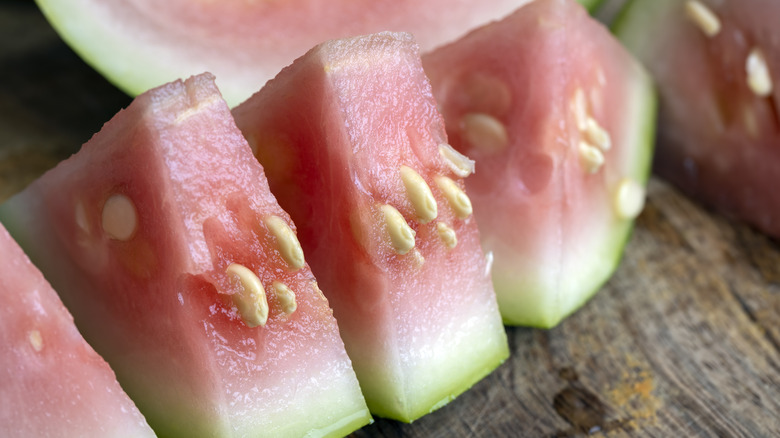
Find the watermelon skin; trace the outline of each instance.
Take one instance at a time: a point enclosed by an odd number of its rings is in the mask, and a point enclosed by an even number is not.
[[[0,207],[0,215],[59,291],[85,336],[113,366],[120,381],[160,436],[342,436],[370,422],[370,417],[326,299],[322,295],[309,268],[290,269],[264,223],[271,214],[295,229],[269,192],[265,176],[235,124],[210,75],[206,74],[158,88],[142,95],[105,125],[77,154],[63,162]],[[237,288],[225,271],[230,263],[239,263],[255,272],[266,291],[270,310],[265,327],[250,327],[231,303]],[[101,218],[108,199],[119,192],[135,205],[138,226],[128,240],[112,239]],[[280,280],[296,293],[297,309],[289,315],[283,312],[271,284]]]
[[[508,358],[508,345],[498,311],[485,257],[479,246],[478,233],[473,217],[459,218],[449,207],[435,181],[436,176],[448,176],[462,189],[461,179],[452,173],[438,151],[438,145],[446,142],[445,130],[420,64],[419,50],[409,34],[383,33],[322,43],[294,62],[256,94],[233,110],[237,123],[266,169],[272,191],[299,226],[299,237],[314,271],[331,303],[370,410],[376,415],[409,422],[446,404]],[[417,220],[401,179],[400,169],[403,164],[417,171],[432,191],[439,214],[425,224]],[[393,205],[415,234],[414,247],[403,255],[394,249],[387,232],[382,205]],[[439,223],[452,227],[458,243],[450,250],[438,235]]]
[[[75,0],[64,2],[56,0],[36,0],[49,21],[63,38],[81,57],[124,91],[134,95],[175,79],[206,71],[214,72],[225,98],[232,106],[246,99],[285,66],[316,44],[329,39],[389,30],[412,32],[424,48],[429,49],[455,39],[468,29],[506,15],[530,0],[491,0],[487,1],[455,0],[440,2],[405,0],[375,0],[368,2],[305,0],[242,2],[195,2],[183,0],[156,2],[145,0],[123,1]],[[598,0],[582,0],[588,4],[595,4]]]
[[[71,316],[55,292],[1,224],[0,226],[0,266],[4,267],[0,280],[0,385],[0,435],[7,438],[20,437],[155,437],[154,433],[134,404],[120,386],[111,368],[86,342],[78,332]]]
[[[423,55],[423,64],[444,117],[452,146],[476,161],[476,172],[466,180],[485,251],[494,254],[493,278],[504,323],[551,328],[584,304],[608,280],[618,265],[634,221],[616,215],[615,198],[624,177],[644,188],[651,163],[655,109],[654,89],[646,73],[601,24],[592,19],[582,7],[570,0],[539,0],[525,6],[503,20],[473,31],[458,41]],[[591,174],[585,166],[578,146],[585,138],[576,121],[574,98],[580,88],[592,118],[610,134],[612,146],[607,150],[598,149],[605,161]],[[474,137],[474,129],[467,123],[475,114],[493,122],[493,134]]]
[[[780,193],[775,188],[780,169],[780,103],[780,33],[776,25],[780,19],[780,3],[772,0],[700,1],[719,19],[720,31],[710,38],[686,12],[686,1],[634,1],[628,4],[614,25],[615,32],[624,43],[647,67],[658,85],[660,102],[658,148],[654,168],[658,175],[670,181],[687,194],[729,217],[747,222],[771,236],[780,237]],[[746,67],[748,56],[755,47],[763,52],[774,87],[768,95],[758,95],[750,89]]]

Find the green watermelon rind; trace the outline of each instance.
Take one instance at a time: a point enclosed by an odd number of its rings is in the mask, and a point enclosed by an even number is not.
[[[589,301],[609,280],[618,268],[633,230],[634,221],[623,221],[614,227],[601,245],[603,258],[599,258],[596,252],[583,271],[570,273],[567,279],[580,278],[593,286],[577,289],[583,291],[575,294],[561,292],[554,296],[549,295],[549,287],[540,282],[532,275],[522,279],[522,273],[503,277],[494,269],[493,280],[497,290],[524,290],[524,294],[499,294],[498,297],[504,323],[513,326],[525,326],[546,329],[554,327]],[[626,142],[635,153],[628,175],[646,187],[650,177],[655,140],[658,99],[655,85],[647,72],[637,62],[636,69],[637,74],[631,79],[635,81],[632,104],[635,109],[630,112],[630,128],[626,131],[631,138]],[[562,297],[571,299],[564,304],[559,304]],[[600,265],[593,261],[604,260]]]
[[[653,39],[648,34],[647,26],[651,23],[657,23],[657,15],[663,12],[665,8],[669,7],[670,1],[666,0],[643,1],[639,0],[628,0],[620,10],[610,27],[612,32],[628,50],[636,55],[640,52],[643,44],[652,44]]]

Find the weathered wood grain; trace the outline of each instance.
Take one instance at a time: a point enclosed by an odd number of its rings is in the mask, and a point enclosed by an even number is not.
[[[581,436],[589,432],[597,436],[647,436],[780,437],[780,248],[777,243],[746,227],[708,212],[656,178],[651,183],[647,207],[641,215],[618,272],[592,301],[554,330],[508,328],[512,357],[491,375],[444,408],[408,425],[382,419],[356,433],[354,437],[412,437]],[[130,100],[86,65],[58,39],[31,2],[16,1],[0,3],[0,200],[5,199],[75,150]]]

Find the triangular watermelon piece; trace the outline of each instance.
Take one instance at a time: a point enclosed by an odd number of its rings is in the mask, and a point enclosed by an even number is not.
[[[88,345],[77,330],[72,317],[50,285],[1,224],[0,227],[0,339],[0,435],[6,438],[53,437],[154,437],[155,435],[137,408],[120,386],[108,364]]]
[[[646,72],[606,29],[573,0],[535,0],[504,19],[477,29],[455,42],[424,55],[423,63],[444,116],[452,146],[476,161],[476,173],[465,183],[472,200],[485,251],[494,254],[493,278],[504,323],[550,328],[584,304],[608,280],[618,265],[635,219],[644,204],[644,191],[650,171],[656,106],[653,86]]]
[[[491,371],[508,356],[507,340],[497,309],[487,261],[479,245],[478,233],[461,177],[469,172],[471,163],[447,145],[447,136],[420,62],[417,45],[409,34],[382,33],[322,43],[307,53],[233,111],[237,123],[265,167],[272,190],[299,226],[299,238],[313,269],[331,303],[370,409],[377,415],[409,422],[443,405]]]
[[[120,381],[160,436],[261,436],[344,435],[371,421],[329,306],[302,256],[292,222],[269,192],[264,173],[235,124],[210,75],[205,74],[145,92],[103,127],[83,148],[0,207],[3,219],[60,292],[86,337],[113,366]]]

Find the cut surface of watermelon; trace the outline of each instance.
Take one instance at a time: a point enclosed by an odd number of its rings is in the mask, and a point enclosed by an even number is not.
[[[775,189],[780,171],[780,37],[780,2],[773,0],[702,0],[698,1],[668,0],[637,1],[630,3],[615,23],[615,32],[647,67],[658,85],[660,102],[658,145],[655,168],[659,175],[671,181],[688,194],[732,217],[742,219],[775,237],[780,237],[780,191]]]
[[[50,437],[155,437],[154,433],[134,404],[120,386],[108,364],[87,344],[78,331],[71,316],[55,292],[2,225],[0,225],[0,265],[3,271],[0,277],[0,408],[0,435],[7,438]]]
[[[651,159],[655,102],[652,86],[645,72],[600,23],[591,18],[581,6],[571,0],[538,0],[523,7],[505,19],[478,29],[458,41],[423,55],[423,64],[446,122],[451,145],[475,161],[476,172],[466,180],[485,251],[494,255],[493,279],[505,324],[552,327],[581,306],[610,276],[618,264],[634,218],[642,208]]]
[[[104,126],[82,149],[1,206],[0,215],[61,294],[85,336],[115,369],[117,376],[160,436],[343,436],[371,420],[331,311],[301,253],[292,222],[270,194],[264,173],[237,128],[210,75],[204,74],[145,92]]]
[[[497,367],[508,355],[507,341],[498,311],[485,257],[479,246],[478,233],[460,175],[468,172],[470,163],[447,145],[445,130],[420,63],[418,48],[408,33],[383,33],[322,43],[300,58],[232,112],[265,169],[273,192],[299,226],[299,238],[313,269],[331,303],[368,404],[373,414],[409,422],[443,405]]]
[[[37,0],[38,4],[55,29],[84,59],[121,88],[134,95],[171,80],[209,70],[216,75],[221,90],[231,106],[244,100],[284,67],[316,44],[331,39],[382,31],[405,31],[413,33],[424,48],[431,48],[455,39],[472,27],[502,17],[530,0],[440,1],[391,0],[355,1],[295,0],[246,2],[169,0],[164,2],[145,0],[118,1],[76,0],[65,2],[54,0]],[[599,0],[582,0],[584,4],[595,5]]]

